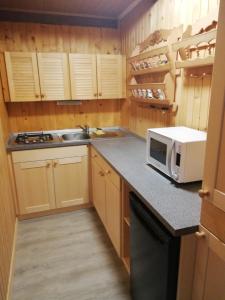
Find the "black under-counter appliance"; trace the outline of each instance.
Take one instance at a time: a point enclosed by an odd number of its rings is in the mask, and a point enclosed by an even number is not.
[[[132,191],[130,194],[131,222],[131,294],[133,300],[176,300],[179,259],[180,247],[180,238],[172,236],[170,233]]]

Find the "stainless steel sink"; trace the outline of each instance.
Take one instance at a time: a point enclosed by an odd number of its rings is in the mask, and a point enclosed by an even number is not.
[[[90,136],[86,133],[65,133],[67,134],[63,134],[62,137],[63,141],[74,141],[78,140],[77,141],[90,139]]]

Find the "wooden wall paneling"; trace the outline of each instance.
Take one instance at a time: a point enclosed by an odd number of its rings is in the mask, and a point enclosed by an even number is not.
[[[8,134],[8,117],[6,108],[3,99],[2,88],[0,83],[0,263],[0,292],[1,300],[5,299],[8,292],[11,263],[12,253],[13,249],[14,235],[16,216],[15,215],[14,200],[11,188],[7,155],[5,148],[5,144]]]
[[[7,105],[9,113],[10,130],[13,132],[46,130],[55,129],[75,128],[78,124],[87,124],[92,127],[98,127],[120,125],[120,100],[104,100],[83,101],[81,105],[61,106],[54,102],[30,103],[11,103]]]
[[[201,18],[211,15],[215,16],[218,11],[219,4],[219,0],[214,1],[210,0],[192,0],[188,1],[182,0],[157,0],[154,4],[144,1],[132,12],[120,21],[122,53],[129,57],[139,42],[144,40],[149,34],[159,29],[171,29],[183,24],[184,31],[188,25],[196,23]],[[181,75],[176,78],[176,93],[175,100],[178,105],[178,112],[175,118],[171,116],[167,118],[168,125],[184,125],[194,127],[203,130],[207,130],[209,100],[211,87],[211,77],[207,76],[201,80],[191,80],[185,76],[184,71],[181,71]],[[132,103],[128,100],[123,101],[121,108],[121,119],[122,125],[129,127],[135,132],[145,132],[148,126],[164,126],[165,122],[162,118],[163,115],[158,113],[156,110],[149,114],[149,118],[148,122],[141,122],[140,119],[148,114],[144,112],[139,108],[135,109],[134,105],[139,105]],[[204,70],[196,70],[199,72],[204,72]],[[209,68],[206,73],[209,73]],[[158,118],[157,123],[155,120]]]

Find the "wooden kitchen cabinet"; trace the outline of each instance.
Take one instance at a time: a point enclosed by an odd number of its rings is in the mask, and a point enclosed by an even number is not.
[[[213,78],[210,105],[207,139],[205,166],[203,181],[203,189],[200,194],[204,200],[208,200],[214,205],[225,212],[225,182],[224,178],[225,170],[225,115],[224,109],[225,97],[224,99],[225,91],[225,81],[224,76],[225,62],[224,58],[225,46],[224,42],[225,30],[225,25],[223,21],[225,17],[225,5],[224,0],[220,2],[219,18],[220,24],[217,31],[217,39],[215,61],[213,71]]]
[[[5,52],[5,61],[7,73],[10,98],[12,102],[27,101],[41,101],[41,94],[39,80],[37,58],[36,53],[28,52]]]
[[[120,55],[106,55],[80,54],[69,54],[70,69],[70,73],[72,96],[73,99],[83,100],[106,99],[115,99],[124,98],[123,89],[123,57]]]
[[[92,185],[93,201],[95,208],[100,218],[105,226],[106,226],[106,202],[105,197],[106,189],[105,182],[104,173],[102,169],[97,163],[92,161]]]
[[[58,208],[76,205],[84,204],[88,202],[88,173],[87,156],[73,156],[75,157],[61,158],[53,161],[53,170],[55,190],[56,205]]]
[[[122,76],[123,67],[122,60],[122,56],[120,55],[97,55],[97,70],[98,92],[98,98],[101,99],[112,99],[123,98],[123,90],[122,83],[123,85]]]
[[[120,177],[98,153],[92,147],[91,151],[92,173],[92,184],[93,202],[98,214],[104,225],[113,244],[115,249],[120,257],[121,255],[121,182]]]
[[[14,169],[16,181],[16,185],[19,203],[20,214],[24,214],[38,212],[55,208],[54,189],[53,181],[52,166],[51,161],[47,160],[42,161],[24,162],[19,162],[14,165]]]
[[[96,55],[92,54],[82,54],[70,53],[69,56],[70,76],[72,99],[85,100],[92,100],[97,99],[98,96],[96,70]]]
[[[20,52],[5,52],[5,59],[8,81],[11,102],[27,101],[56,100],[67,100],[71,99],[69,75],[68,56],[66,53],[42,53]]]
[[[199,194],[203,199],[201,218],[201,224],[221,240],[225,243],[225,233],[224,229],[225,215],[225,182],[224,178],[225,170],[225,114],[224,110],[225,98],[224,99],[225,91],[225,80],[224,76],[225,62],[224,58],[225,46],[224,42],[225,30],[225,25],[224,21],[225,15],[225,1],[220,1],[219,20],[219,24],[217,32],[217,39],[215,61],[213,69],[213,76],[209,116],[209,121],[207,139],[205,165],[202,188]]]
[[[198,234],[197,250],[195,266],[195,276],[193,282],[193,289],[192,300],[209,300],[216,299],[225,300],[225,286],[224,282],[225,274],[225,244],[222,242],[205,228],[201,226],[200,232]]]
[[[125,84],[123,73],[125,69],[123,65],[123,57],[120,55],[105,55],[85,54],[70,53],[68,58],[68,53],[57,53],[49,52],[43,53],[21,52],[5,52],[5,59],[6,71],[8,79],[8,86],[11,102],[36,101],[51,101],[55,100],[59,101],[72,99],[75,100],[114,99],[124,98]]]
[[[69,78],[69,74],[68,55],[65,53],[37,53],[38,65],[40,82],[41,98],[43,100],[67,100],[71,99],[70,86]]]
[[[113,244],[118,254],[119,255],[120,255],[121,247],[121,240],[120,242],[121,234],[121,193],[120,189],[113,184],[108,178],[106,173],[105,188],[105,192],[106,214],[106,228]]]
[[[66,147],[42,149],[29,150],[13,152],[12,155],[18,199],[19,213],[21,215],[64,207],[88,204],[89,200],[88,179],[87,146],[74,146],[70,147]]]

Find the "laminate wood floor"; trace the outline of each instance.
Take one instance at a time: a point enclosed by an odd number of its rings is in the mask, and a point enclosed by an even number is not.
[[[16,263],[12,295],[12,300],[102,300],[130,300],[129,291],[129,281],[128,276],[121,262],[117,256],[101,223],[93,209],[85,209],[79,211],[55,215],[23,221],[19,222],[16,252]]]

